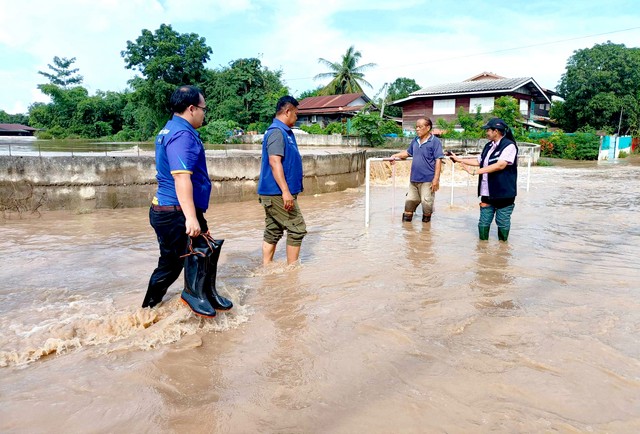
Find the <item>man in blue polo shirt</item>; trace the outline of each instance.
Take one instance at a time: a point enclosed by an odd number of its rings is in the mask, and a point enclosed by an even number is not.
[[[171,96],[170,105],[173,115],[156,137],[156,163],[158,188],[149,212],[150,223],[156,232],[160,250],[158,265],[151,276],[142,307],[152,307],[161,302],[169,287],[179,276],[183,268],[183,260],[181,256],[185,254],[188,237],[195,237],[209,230],[204,214],[208,208],[211,186],[207,168],[204,146],[196,129],[202,126],[207,108],[202,92],[196,86],[181,86]],[[220,297],[223,306],[213,306],[223,310],[231,307],[231,302]],[[211,308],[206,316],[215,316],[215,311]]]
[[[417,207],[421,204],[423,213],[422,222],[431,222],[435,193],[439,188],[439,180],[442,162],[444,155],[441,141],[431,133],[433,123],[427,118],[419,118],[416,123],[417,137],[413,139],[407,150],[391,155],[392,159],[405,159],[409,157],[413,157],[410,174],[410,185],[405,204],[405,208],[402,218],[402,222],[410,222]]]

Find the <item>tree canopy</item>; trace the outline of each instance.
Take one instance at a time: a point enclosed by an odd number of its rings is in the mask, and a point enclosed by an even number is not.
[[[62,87],[68,87],[72,85],[78,85],[82,83],[83,77],[76,73],[80,70],[77,68],[72,69],[71,66],[77,59],[74,57],[70,59],[63,57],[54,56],[53,61],[54,65],[48,64],[48,68],[54,73],[39,71],[37,72],[47,78],[51,84]]]
[[[154,129],[160,128],[170,115],[168,108],[168,102],[171,94],[178,85],[199,85],[203,80],[206,70],[205,65],[213,51],[206,44],[206,39],[194,33],[181,34],[173,30],[170,25],[163,24],[154,32],[144,29],[135,42],[127,41],[127,48],[121,52],[126,68],[139,71],[145,78],[137,77],[129,81],[134,91],[133,100],[141,103],[149,109],[145,112],[151,116]]]
[[[246,58],[232,61],[229,65],[218,70],[208,70],[203,87],[207,100],[207,104],[210,109],[207,116],[210,119],[233,121],[242,126],[260,122],[270,122],[275,114],[276,103],[279,98],[287,94],[288,90],[281,82],[281,71],[272,71],[262,65],[260,60],[256,58]]]
[[[420,87],[413,78],[399,77],[394,82],[389,85],[385,101],[386,104],[401,99],[405,98],[414,92],[420,89]],[[402,110],[400,107],[392,106],[385,107],[385,114],[394,117],[402,117]]]
[[[319,92],[323,95],[333,95],[353,93],[364,93],[361,83],[371,88],[371,84],[364,79],[364,71],[376,66],[373,62],[358,66],[358,64],[362,56],[360,52],[355,50],[354,46],[350,46],[339,62],[332,62],[323,58],[319,58],[318,62],[329,68],[330,72],[321,73],[316,75],[313,79],[331,78],[331,81]]]
[[[623,44],[616,44],[609,42],[602,44],[597,44],[592,48],[576,50],[568,60],[565,73],[561,77],[557,90],[564,101],[553,105],[551,114],[565,130],[572,131],[589,126],[611,132],[617,132],[619,124],[621,134],[632,132],[638,133],[640,119],[640,48],[628,48]]]

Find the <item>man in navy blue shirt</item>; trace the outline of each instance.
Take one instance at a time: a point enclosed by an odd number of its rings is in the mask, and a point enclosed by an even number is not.
[[[172,95],[170,104],[173,115],[156,137],[156,163],[158,188],[149,212],[150,223],[156,232],[160,250],[158,265],[151,276],[142,307],[152,307],[161,302],[169,287],[179,276],[183,268],[183,260],[181,256],[185,254],[188,239],[209,231],[204,215],[208,207],[212,187],[207,168],[204,146],[196,129],[202,126],[207,108],[202,92],[196,86],[181,86]],[[228,309],[231,304],[227,299],[223,306],[216,306],[221,309]],[[207,316],[214,316],[215,312],[211,308]]]
[[[441,141],[431,133],[433,123],[427,118],[419,118],[416,123],[417,137],[413,139],[407,150],[391,155],[392,159],[405,159],[413,156],[410,175],[410,185],[405,204],[405,208],[402,218],[402,222],[410,222],[417,207],[422,204],[423,222],[430,222],[434,204],[435,193],[439,188],[439,180],[442,162],[444,155]]]

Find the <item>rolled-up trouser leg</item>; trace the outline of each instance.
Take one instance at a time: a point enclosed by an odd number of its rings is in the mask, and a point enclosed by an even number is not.
[[[423,183],[419,183],[419,189],[423,214],[424,218],[430,216],[433,212],[433,208],[435,195],[432,190],[432,182],[425,182]]]
[[[286,245],[291,246],[300,247],[303,239],[307,233],[306,224],[303,216],[297,202],[297,197],[294,201],[294,209],[293,216],[289,220],[286,225],[287,233],[287,240]]]
[[[405,214],[413,214],[417,208],[420,204],[422,199],[421,198],[419,187],[420,184],[411,182],[406,196],[405,205],[404,210]]]

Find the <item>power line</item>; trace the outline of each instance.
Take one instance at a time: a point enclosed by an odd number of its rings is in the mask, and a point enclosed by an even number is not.
[[[625,32],[640,29],[640,26],[630,28],[594,34],[559,40],[515,47],[490,51],[478,53],[435,59],[425,62],[400,65],[396,65],[384,68],[380,68],[380,70],[385,70],[410,67],[430,64],[440,62],[475,57],[511,51],[531,48],[562,43],[577,40],[612,34]],[[299,78],[286,79],[290,81],[311,79],[314,77],[303,77]]]

